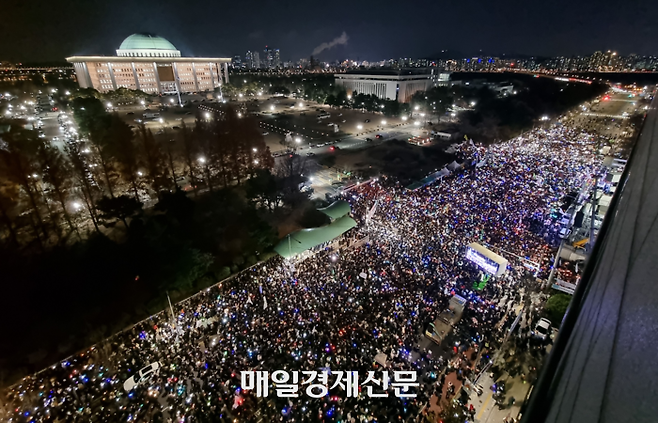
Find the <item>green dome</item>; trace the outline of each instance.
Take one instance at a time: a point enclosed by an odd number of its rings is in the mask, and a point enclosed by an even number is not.
[[[126,38],[120,45],[119,50],[177,50],[176,47],[167,40],[154,34],[142,33],[140,34],[133,34]]]

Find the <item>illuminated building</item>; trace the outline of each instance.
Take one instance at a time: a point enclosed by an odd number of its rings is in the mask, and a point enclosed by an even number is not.
[[[361,94],[371,94],[376,96],[381,99],[394,100],[403,103],[409,102],[413,94],[420,91],[425,91],[431,86],[431,73],[426,69],[404,69],[400,70],[380,70],[352,71],[340,74],[335,74],[335,85],[344,87],[348,94],[358,93]]]
[[[150,34],[133,34],[125,39],[116,52],[116,56],[70,56],[66,60],[74,65],[78,82],[81,88],[93,88],[101,92],[113,91],[120,87],[139,90],[153,94],[163,94],[210,91],[228,82],[228,64],[231,58],[182,57],[180,51],[164,38]]]

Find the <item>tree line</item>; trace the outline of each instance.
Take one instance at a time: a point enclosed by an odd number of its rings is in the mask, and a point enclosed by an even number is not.
[[[162,192],[173,191],[185,183],[193,194],[241,184],[258,171],[273,169],[274,161],[255,123],[248,117],[239,117],[233,109],[219,110],[208,118],[199,114],[193,127],[189,128],[182,122],[178,131],[170,130],[157,138],[143,121],[133,129],[115,113],[108,113],[104,104],[97,97],[77,97],[69,104],[80,133],[67,139],[62,149],[15,122],[8,122],[0,146],[0,224],[8,243],[17,247],[35,244],[41,250],[54,243],[64,242],[71,235],[80,237],[81,225],[88,221],[97,232],[107,220],[125,220],[140,210],[143,203],[159,198]]]

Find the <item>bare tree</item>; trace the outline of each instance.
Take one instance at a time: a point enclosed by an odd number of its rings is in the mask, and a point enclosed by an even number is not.
[[[73,188],[72,170],[71,165],[59,150],[44,144],[39,151],[39,156],[44,173],[43,180],[52,187],[51,195],[60,205],[62,214],[70,229],[75,232],[80,239],[78,228],[74,224],[70,214],[68,210],[67,203],[69,196],[68,192]]]
[[[81,199],[84,203],[94,226],[97,232],[101,232],[98,223],[98,218],[96,212],[96,198],[98,197],[99,191],[87,166],[83,158],[77,145],[73,144],[65,148],[70,161],[75,179],[78,184],[78,192]]]
[[[42,249],[49,236],[41,211],[40,195],[36,186],[36,179],[33,175],[38,176],[37,172],[40,170],[37,165],[37,151],[41,142],[34,132],[15,127],[11,127],[10,131],[2,135],[7,147],[0,150],[1,155],[5,166],[6,178],[20,187],[27,198],[31,209],[31,214],[36,221],[33,220],[35,235]],[[40,238],[43,234],[44,239]]]
[[[184,120],[181,128],[184,151],[184,161],[187,166],[191,184],[195,197],[197,194],[197,180],[195,171],[198,149],[192,133],[186,126]]]

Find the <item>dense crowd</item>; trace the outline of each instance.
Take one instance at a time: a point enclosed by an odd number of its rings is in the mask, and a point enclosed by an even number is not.
[[[578,191],[600,165],[595,137],[558,125],[547,130],[537,130],[503,144],[486,148],[465,141],[458,150],[464,168],[429,186],[411,192],[384,178],[356,188],[345,194],[360,225],[346,236],[367,241],[357,246],[321,250],[300,261],[274,259],[251,268],[83,352],[21,381],[3,399],[8,422],[135,422],[324,421],[371,422],[414,421],[440,387],[445,370],[468,350],[478,352],[485,341],[494,346],[506,324],[508,299],[516,298],[520,287],[548,274],[557,228],[549,213],[567,193]],[[361,384],[370,370],[385,370],[375,357],[378,353],[386,355],[386,370],[417,370],[419,387],[411,389],[416,397],[369,398],[360,387],[361,396],[349,399],[341,388],[331,389],[328,395],[317,399],[305,395],[301,387],[299,398],[278,398],[271,393],[266,399],[241,389],[241,370],[358,371]],[[467,299],[469,303],[448,345],[428,347],[422,335],[429,324],[444,310],[455,293]],[[475,241],[508,258],[508,272],[476,290],[473,283],[480,280],[483,272],[464,257],[465,245]],[[147,364],[160,362],[159,373],[127,393],[122,383]]]

